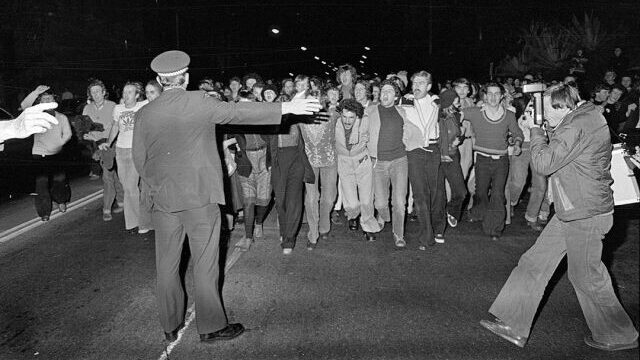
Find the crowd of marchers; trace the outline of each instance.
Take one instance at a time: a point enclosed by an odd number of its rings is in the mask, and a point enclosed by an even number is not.
[[[500,78],[481,84],[462,78],[435,83],[431,73],[419,70],[411,75],[403,71],[372,79],[361,77],[352,65],[339,66],[334,79],[302,75],[277,81],[252,73],[232,78],[226,83],[207,78],[200,80],[198,86],[204,95],[226,102],[286,102],[299,97],[316,97],[330,116],[326,121],[298,121],[277,126],[221,126],[226,172],[226,228],[232,231],[236,222],[244,222],[244,238],[236,245],[247,251],[254,240],[264,238],[262,226],[274,199],[280,231],[280,241],[285,254],[290,254],[296,243],[300,222],[307,222],[306,247],[310,251],[330,235],[331,225],[346,221],[350,230],[371,242],[385,226],[392,226],[392,242],[399,248],[406,248],[408,240],[418,250],[425,250],[431,245],[444,243],[447,228],[454,228],[463,220],[480,223],[485,234],[494,240],[500,240],[514,207],[527,197],[525,219],[532,230],[540,232],[549,219],[552,198],[548,191],[548,177],[531,169],[529,129],[532,121],[531,96],[522,90],[526,83],[545,82],[541,74]],[[113,213],[124,212],[125,229],[143,234],[151,230],[152,201],[133,164],[131,152],[136,111],[160,95],[163,89],[154,79],[145,83],[130,81],[122,86],[117,103],[108,99],[107,85],[94,78],[87,85],[87,102],[80,117],[72,121],[59,112],[53,113],[60,123],[50,130],[34,136],[35,205],[38,216],[47,222],[54,203],[64,213],[71,191],[60,154],[63,145],[75,135],[92,153],[90,178],[103,180],[103,220],[110,221]],[[579,72],[573,72],[562,79],[546,80],[548,86],[561,83],[577,88],[584,98],[597,106],[607,121],[613,141],[638,128],[638,100],[640,96],[640,77],[618,73],[612,68],[604,73],[601,81],[587,88]],[[40,85],[22,101],[22,109],[40,103],[58,101],[58,95],[46,85]],[[405,236],[405,219],[418,222],[419,232],[409,240]]]

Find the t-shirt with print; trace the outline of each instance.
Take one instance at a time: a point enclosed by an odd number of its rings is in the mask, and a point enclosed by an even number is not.
[[[127,108],[124,104],[119,104],[115,106],[113,113],[113,119],[119,128],[119,132],[116,146],[120,148],[131,148],[132,146],[134,125],[135,121],[135,114],[140,108],[148,103],[146,100],[141,102],[137,102],[135,106],[131,108]]]

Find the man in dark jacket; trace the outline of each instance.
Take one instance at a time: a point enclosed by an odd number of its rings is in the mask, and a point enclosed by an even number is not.
[[[219,275],[220,204],[225,204],[222,177],[222,167],[216,142],[216,124],[280,124],[282,114],[308,115],[322,108],[317,100],[297,99],[288,103],[226,103],[208,96],[202,91],[187,91],[189,56],[183,52],[174,50],[160,54],[152,61],[151,66],[164,90],[157,99],[140,109],[136,114],[132,153],[135,166],[144,182],[149,185],[153,208],[152,220],[155,230],[158,306],[167,341],[174,341],[184,321],[185,299],[179,273],[183,242],[187,234],[193,261],[197,326],[201,341],[232,339],[244,331],[242,324],[229,324],[223,307],[218,285]]]
[[[481,324],[489,330],[520,347],[524,347],[528,338],[533,320],[548,282],[562,258],[567,255],[568,277],[574,288],[591,333],[583,338],[586,344],[598,349],[611,351],[637,348],[638,332],[615,295],[607,269],[601,261],[602,240],[612,226],[614,206],[610,172],[611,156],[611,142],[606,121],[594,105],[590,103],[581,103],[576,89],[568,85],[561,84],[548,88],[544,95],[544,111],[548,123],[554,130],[549,132],[549,141],[544,130],[531,123],[531,165],[534,170],[550,178],[556,213],[535,243],[521,258],[489,310],[497,319],[493,321],[482,320]]]

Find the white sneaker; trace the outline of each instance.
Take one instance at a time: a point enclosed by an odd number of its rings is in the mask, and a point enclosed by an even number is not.
[[[292,252],[292,248],[283,248],[283,255],[290,255]]]
[[[256,223],[254,230],[254,238],[257,239],[262,239],[264,235],[263,232],[263,226],[262,224],[258,225]]]
[[[434,239],[436,243],[442,244],[445,243],[445,239],[443,235],[444,234],[436,234]]]
[[[151,229],[147,228],[139,228],[138,230],[138,234],[144,234],[148,233]]]
[[[406,246],[406,241],[402,238],[399,237],[395,234],[393,234],[395,245],[398,248],[405,248]]]
[[[453,216],[447,213],[447,220],[449,225],[453,228],[455,228],[458,224],[458,220]]]

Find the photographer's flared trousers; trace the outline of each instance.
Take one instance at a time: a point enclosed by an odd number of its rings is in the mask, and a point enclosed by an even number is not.
[[[601,259],[603,238],[612,227],[613,215],[609,214],[580,220],[564,222],[554,216],[545,228],[535,243],[521,258],[489,310],[489,312],[511,327],[518,336],[528,337],[534,317],[549,280],[562,259],[567,255],[568,277],[574,288],[588,326],[595,341],[611,344],[624,344],[633,342],[638,336],[636,329],[615,295],[609,274]]]

